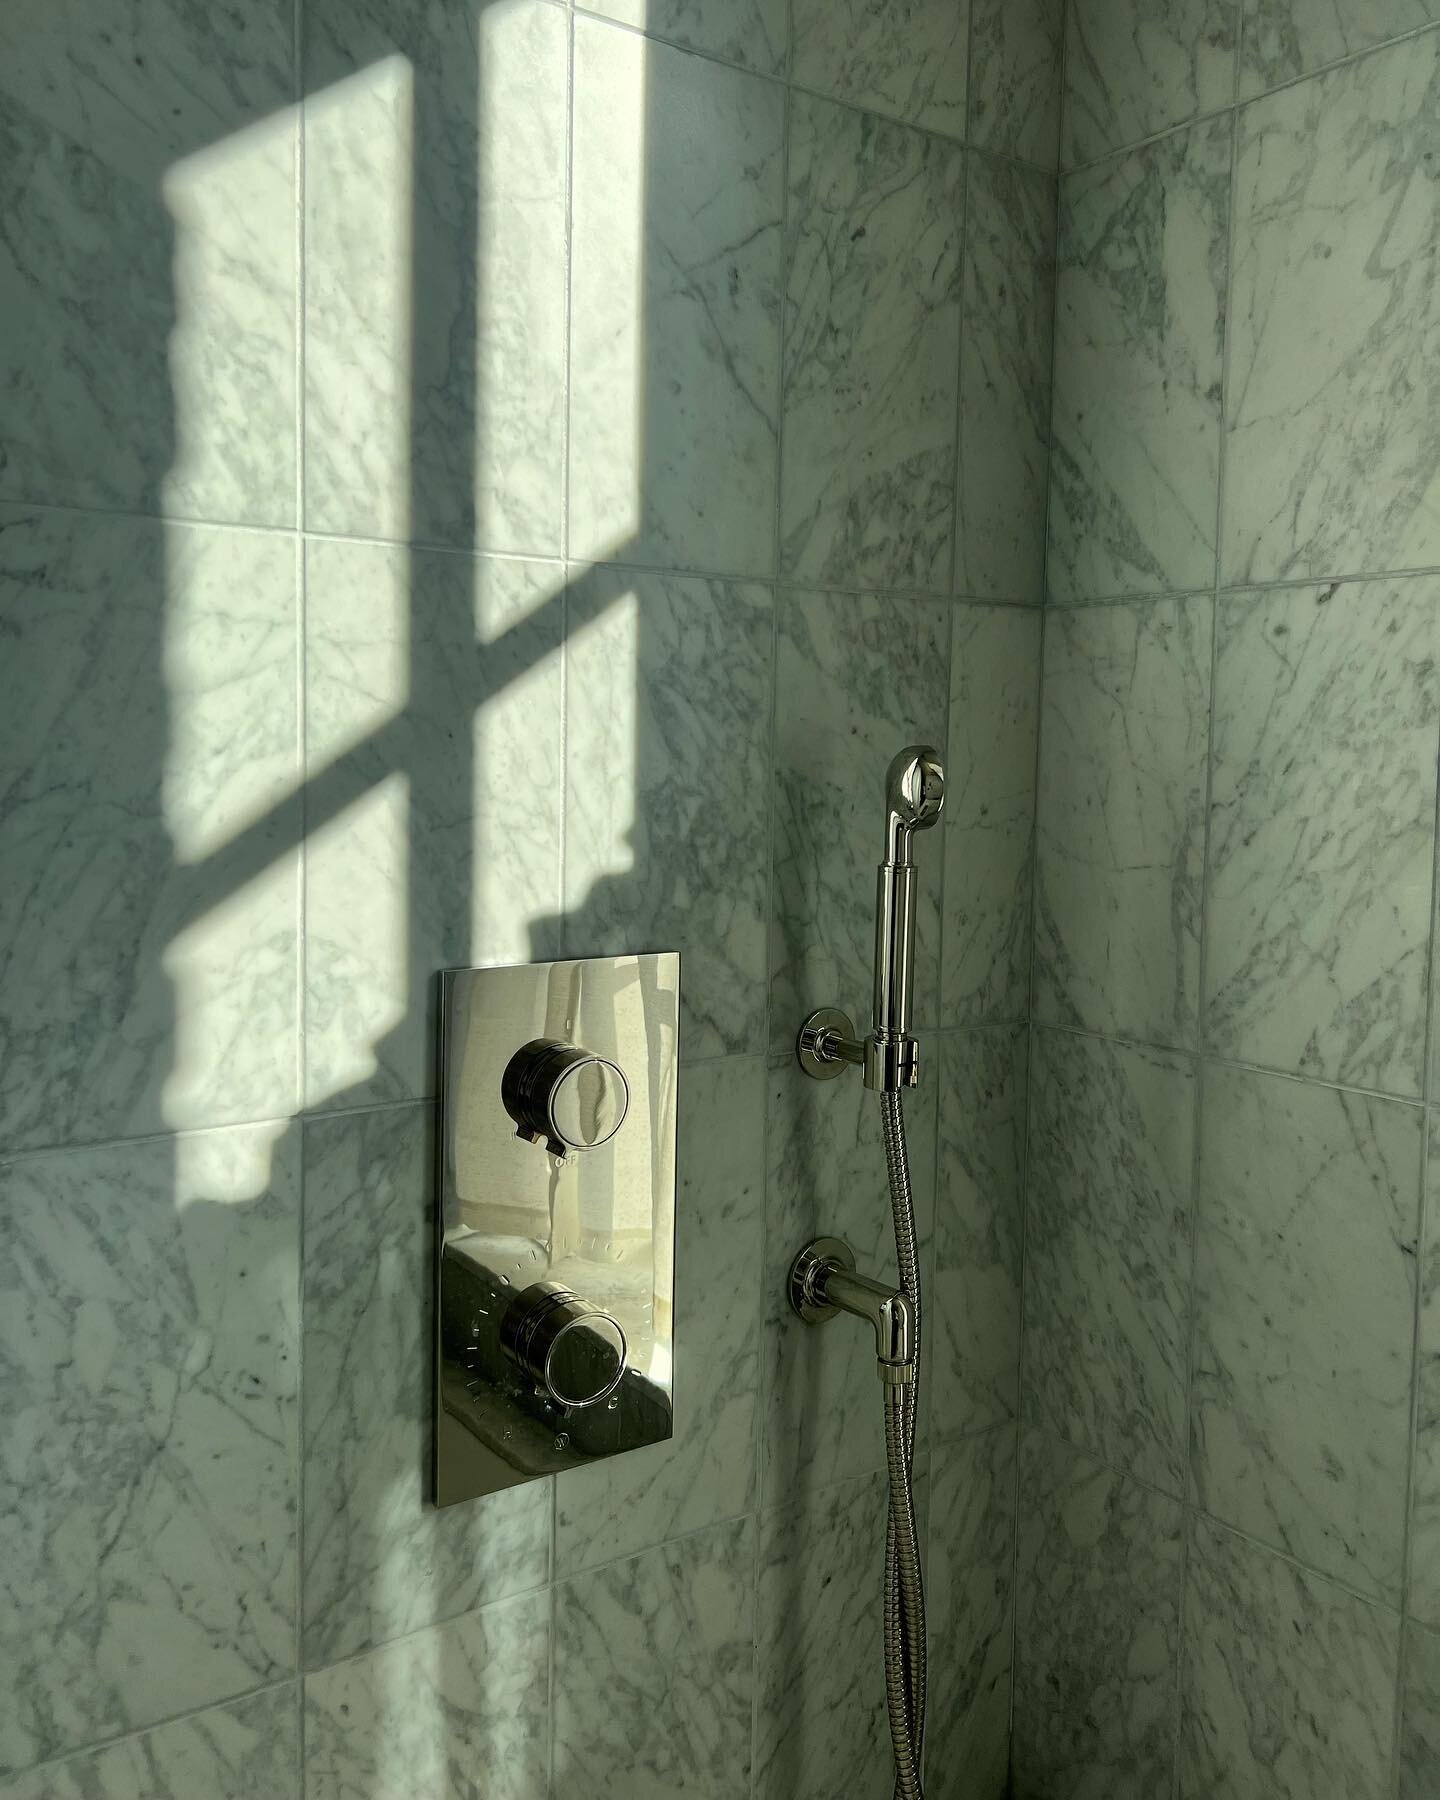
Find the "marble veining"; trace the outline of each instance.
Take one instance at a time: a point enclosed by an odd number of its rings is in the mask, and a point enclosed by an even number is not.
[[[1207,954],[1206,1044],[1217,1054],[1403,1095],[1419,1095],[1423,1070],[1436,788],[1436,726],[1440,695],[1440,581],[1417,579],[1238,593],[1222,598],[1217,623]]]
[[[106,11],[102,32],[85,6],[14,10],[0,24],[0,204],[7,224],[0,263],[6,327],[0,346],[0,496],[257,524],[293,524],[295,511],[295,132],[291,14],[281,0],[267,0],[220,18],[193,0],[154,0]]]
[[[1241,74],[1241,98],[1246,98],[1435,21],[1440,15],[1434,0],[1244,0],[1244,52]]]
[[[1050,594],[1056,602],[1210,587],[1214,574],[1232,121],[1227,114],[1062,179],[1048,572]]]
[[[1399,1616],[1358,1598],[1202,1517],[1192,1514],[1185,1611],[1179,1792],[1183,1800],[1252,1800],[1259,1793],[1277,1800],[1314,1800],[1321,1795],[1344,1795],[1347,1800],[1379,1800],[1390,1794]]]
[[[0,1783],[0,1800],[197,1800],[299,1800],[298,1694],[293,1683],[238,1701],[206,1710]]]
[[[489,1606],[308,1676],[305,1685],[305,1793],[308,1800],[388,1800],[421,1795],[434,1800],[546,1800],[548,1793],[550,1595],[540,1591]]]
[[[757,1800],[832,1800],[836,1794],[881,1795],[889,1790],[893,1768],[884,1701],[881,1588],[887,1495],[883,1474],[831,1485],[804,1503],[771,1508],[761,1515],[757,1579],[757,1675],[759,1699],[754,1792]]]
[[[1007,1800],[1009,1768],[1013,1602],[1013,1558],[1016,1510],[1016,1435],[1013,1426],[970,1436],[935,1452],[932,1468],[927,1576],[931,1687],[925,1755],[933,1786],[940,1793],[963,1791],[967,1800]]]
[[[1440,36],[1431,33],[1270,96],[1240,113],[1227,420],[1223,570],[1225,582],[1332,576],[1440,564],[1440,278]]]
[[[644,944],[681,951],[681,1051],[699,1056],[764,1050],[769,838],[774,600],[768,586],[572,569],[567,620],[564,941],[566,955],[617,954]]]
[[[782,591],[779,600],[774,790],[774,915],[771,921],[771,1050],[791,1054],[800,1020],[818,1005],[840,1006],[862,1027],[869,1018],[873,989],[875,866],[881,852],[885,771],[896,752],[910,741],[945,746],[949,622],[945,603],[883,596]],[[918,1028],[937,1025],[941,869],[946,827],[942,824],[918,840],[915,1014]]]
[[[782,74],[786,52],[787,13],[785,0],[576,0],[587,10],[647,31],[651,35],[765,74]]]
[[[1191,1409],[1193,1498],[1214,1516],[1373,1596],[1397,1604],[1400,1596],[1415,1299],[1415,1267],[1422,1121],[1416,1108],[1244,1071],[1205,1067],[1196,1256],[1196,1331]]]
[[[994,156],[974,155],[968,159],[955,589],[966,596],[1034,603],[1043,597],[1045,532],[1051,415],[1051,380],[1055,269],[1056,185],[1052,176]]]
[[[1414,1448],[1409,1587],[1408,1598],[1411,1615],[1440,1632],[1440,1117],[1431,1114],[1429,1124],[1430,1133],[1423,1259],[1420,1269],[1420,1305],[1418,1342],[1416,1439]]]
[[[757,575],[773,575],[782,248],[784,97],[780,86],[582,18],[577,20],[571,327],[569,550],[574,556]]]
[[[37,1147],[288,1114],[296,1106],[297,852],[279,804],[298,782],[294,545],[271,535],[5,508],[0,513],[0,764],[13,773],[0,802],[0,982],[7,999],[0,1035],[0,1150]]]
[[[287,1675],[294,1669],[297,1446],[299,1163],[297,1138],[257,1126],[28,1158],[0,1167],[0,1657],[0,1774]]]
[[[798,580],[942,592],[949,587],[955,504],[955,436],[960,328],[963,154],[957,146],[898,124],[795,92],[790,106],[780,573]]]
[[[1181,1505],[1126,1480],[1085,1455],[1038,1433],[1022,1434],[1020,1468],[1021,1513],[1018,1555],[1013,1780],[1017,1795],[1064,1794],[1068,1800],[1152,1800],[1171,1791],[1181,1578]]]
[[[935,1211],[935,1264],[926,1314],[927,1339],[933,1356],[929,1410],[936,1442],[1012,1419],[1017,1411],[1028,1035],[1023,1027],[945,1032],[937,1041],[924,1076],[938,1087],[939,1131]]]
[[[1069,164],[1088,162],[1195,117],[1228,106],[1233,98],[1240,0],[1072,0],[1067,12],[1062,160]]]
[[[540,554],[560,551],[563,489],[568,28],[564,12],[534,0],[503,6],[428,7],[423,0],[317,0],[305,7],[306,522],[312,529]]]
[[[793,0],[791,78],[797,83],[871,112],[899,119],[957,138],[964,138],[970,11],[967,0]]]
[[[315,1120],[305,1126],[304,1454],[306,1465],[303,1659],[310,1669],[548,1580],[550,1566],[551,1492],[548,1481],[531,1482],[439,1512],[429,1502],[432,1326],[431,1109],[416,1105]]]
[[[1405,1681],[1402,1693],[1399,1800],[1430,1800],[1440,1789],[1440,1635],[1412,1625],[1406,1631],[1404,1654]]]
[[[1057,159],[1061,101],[1062,0],[971,0],[972,24],[969,141],[978,147],[1053,169]]]
[[[801,1246],[819,1234],[842,1236],[855,1251],[858,1266],[882,1279],[896,1280],[893,1232],[885,1194],[885,1167],[878,1101],[859,1081],[816,1083],[799,1070],[793,1051],[772,1063],[766,1128],[768,1169],[764,1273],[763,1496],[768,1504],[818,1492],[837,1480],[885,1467],[883,1415],[876,1377],[873,1334],[860,1322],[841,1321],[822,1333],[804,1325],[790,1312],[785,1285],[790,1262]],[[931,1081],[907,1100],[905,1117],[924,1284],[930,1280],[935,1180],[935,1112],[938,1083]],[[922,1379],[921,1429],[924,1433],[929,1382]],[[938,1333],[927,1333],[927,1376]]]
[[[1027,1417],[1139,1478],[1178,1496],[1183,1490],[1185,1363],[1189,1326],[1194,1077],[1189,1059],[1043,1029],[1035,1037],[1030,1086],[1030,1142],[1026,1184],[1025,1401]]]
[[[556,1487],[556,1561],[561,1575],[752,1511],[757,1489],[756,1456],[763,1216],[764,1144],[758,1125],[764,1111],[766,1071],[761,1059],[729,1058],[688,1068],[681,1110],[676,1257],[675,1434],[671,1441],[569,1473]]]
[[[1038,610],[958,606],[952,617],[949,759],[942,831],[945,861],[941,1016],[948,1025],[1023,1021],[1028,1015],[1031,954],[1031,905],[1041,633]]]
[[[1034,1003],[1036,1018],[1182,1047],[1193,1046],[1197,1025],[1212,619],[1212,601],[1199,597],[1055,611],[1046,626],[1037,831]]]
[[[555,1595],[554,1789],[604,1800],[667,1800],[678,1794],[725,1800],[749,1793],[754,1666],[755,1519],[746,1518],[719,1525],[560,1584]]]
[[[306,546],[306,715],[309,797],[306,842],[305,1051],[308,1106],[417,1097],[433,1091],[435,969],[558,956],[562,789],[562,572],[555,566],[314,540]],[[518,828],[515,796],[523,794],[524,829]]]

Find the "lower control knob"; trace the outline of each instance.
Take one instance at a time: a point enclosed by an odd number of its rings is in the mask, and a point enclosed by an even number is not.
[[[569,1409],[591,1406],[607,1399],[619,1385],[624,1374],[627,1345],[624,1330],[614,1317],[563,1287],[541,1283],[518,1294],[501,1323],[501,1342],[510,1357],[552,1401]]]

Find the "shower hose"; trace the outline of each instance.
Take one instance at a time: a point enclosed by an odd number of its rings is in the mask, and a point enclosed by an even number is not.
[[[915,1218],[900,1093],[881,1093],[883,1134],[895,1236],[900,1289],[912,1302],[914,1374],[910,1382],[884,1384],[885,1426],[889,1495],[884,1585],[884,1652],[887,1707],[896,1774],[893,1800],[924,1800],[921,1773],[926,1695],[926,1632],[922,1573],[913,1494],[913,1460],[920,1364],[921,1300]]]

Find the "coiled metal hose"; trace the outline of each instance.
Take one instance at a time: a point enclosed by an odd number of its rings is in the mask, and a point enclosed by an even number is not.
[[[901,1290],[913,1306],[914,1379],[904,1384],[885,1384],[885,1424],[889,1494],[889,1512],[885,1561],[884,1648],[887,1704],[896,1771],[894,1800],[923,1800],[922,1765],[927,1673],[923,1580],[913,1493],[913,1455],[918,1402],[921,1334],[921,1298],[917,1237],[900,1092],[881,1092],[883,1134]]]

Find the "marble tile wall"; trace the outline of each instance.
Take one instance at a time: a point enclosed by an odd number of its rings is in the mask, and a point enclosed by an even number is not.
[[[1440,158],[1440,16],[1431,5],[1310,4],[1310,0],[1070,0],[1066,33],[1052,474],[1036,831],[1035,992],[1025,1209],[1013,1769],[1018,1797],[1173,1793],[1183,1800],[1440,1793],[1435,1693],[1440,1622],[1440,1339],[1432,1018],[1440,593],[1435,589],[1436,163]]]
[[[0,18],[0,1006],[0,1800],[398,1800],[402,1794],[532,1800],[578,1788],[629,1800],[889,1794],[879,1630],[884,1487],[879,1398],[863,1333],[810,1337],[777,1306],[780,1276],[803,1233],[842,1228],[879,1268],[888,1222],[877,1114],[858,1085],[801,1082],[789,1049],[801,1011],[827,1001],[866,1015],[883,767],[913,737],[948,747],[955,773],[948,823],[921,851],[920,989],[929,1076],[908,1116],[932,1307],[919,1493],[934,1567],[935,1800],[1000,1800],[1008,1782],[1033,840],[1050,411],[1061,20],[1059,0],[461,0],[260,0],[243,8],[68,3]],[[433,969],[636,948],[643,940],[685,957],[676,1437],[643,1455],[438,1515],[426,1502]]]

